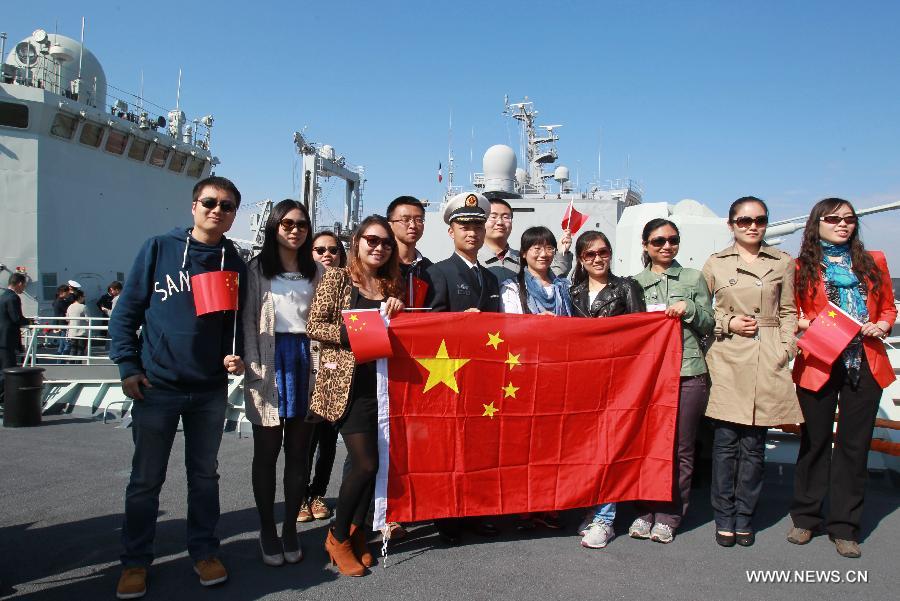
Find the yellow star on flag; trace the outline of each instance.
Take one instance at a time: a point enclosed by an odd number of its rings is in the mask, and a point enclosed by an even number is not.
[[[835,311],[831,310],[828,312],[828,316],[832,318],[835,318],[837,314]]]
[[[459,370],[462,366],[469,362],[470,359],[455,358],[450,358],[446,346],[445,339],[442,339],[435,358],[416,358],[416,361],[428,370],[429,374],[424,388],[423,393],[428,391],[439,384],[443,383],[456,393],[460,393],[455,376],[455,372]]]
[[[359,319],[357,314],[351,314],[349,318],[351,322],[352,321],[355,322]]]
[[[500,343],[504,342],[502,338],[500,338],[500,333],[499,331],[493,334],[488,332],[489,339],[485,346],[493,346],[494,349],[497,350]]]
[[[483,404],[484,410],[483,416],[487,416],[492,419],[495,413],[499,412],[499,408],[494,407],[493,401],[489,404]]]
[[[513,397],[511,398],[516,398],[516,393],[519,389],[519,387],[515,387],[511,382],[505,387],[502,387],[501,390],[503,390],[505,394],[504,398]]]
[[[511,367],[509,368],[512,369],[516,366],[520,366],[521,364],[519,360],[520,354],[513,354],[508,352],[508,357],[505,362],[507,364]]]

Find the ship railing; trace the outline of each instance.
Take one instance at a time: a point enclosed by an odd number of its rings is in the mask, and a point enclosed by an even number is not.
[[[109,317],[80,317],[76,318],[40,316],[33,319],[33,323],[27,326],[24,344],[26,350],[23,360],[23,366],[33,366],[41,364],[83,364],[88,365],[108,362],[106,355],[110,339],[107,334]],[[62,339],[69,341],[76,340],[85,341],[85,355],[78,355],[70,353],[61,354],[48,349],[59,348]],[[84,335],[69,337],[69,330],[85,330]],[[70,320],[80,322],[76,325],[70,325]],[[103,354],[94,354],[99,350]]]

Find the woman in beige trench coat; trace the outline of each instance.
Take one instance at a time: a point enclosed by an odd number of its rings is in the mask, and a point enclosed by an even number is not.
[[[715,320],[714,339],[707,355],[711,386],[706,415],[714,420],[713,468],[711,498],[716,524],[716,541],[723,546],[751,546],[755,540],[752,519],[762,486],[767,427],[803,421],[788,365],[796,352],[797,316],[793,292],[794,261],[788,254],[762,243],[769,217],[764,201],[754,197],[742,197],[730,206],[728,224],[734,236],[734,245],[711,256],[704,265],[703,273],[714,299]]]

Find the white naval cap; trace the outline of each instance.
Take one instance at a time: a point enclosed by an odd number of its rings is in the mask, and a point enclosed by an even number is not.
[[[469,192],[465,192],[456,195],[448,202],[444,210],[443,216],[445,223],[449,224],[454,221],[463,222],[477,222],[484,223],[490,213],[491,209],[490,201],[483,195],[479,193]]]
[[[82,287],[80,283],[74,280],[67,280],[67,285],[71,287],[80,289]]]

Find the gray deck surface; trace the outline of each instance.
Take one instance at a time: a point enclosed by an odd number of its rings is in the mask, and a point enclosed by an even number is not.
[[[523,536],[502,519],[503,536],[490,541],[468,534],[462,547],[445,548],[429,524],[413,528],[409,539],[393,544],[386,563],[362,578],[344,577],[327,564],[323,545],[326,522],[303,524],[301,538],[306,557],[299,565],[270,568],[261,564],[256,538],[257,524],[249,482],[252,441],[226,432],[220,453],[222,557],[230,572],[229,582],[208,590],[201,587],[191,569],[184,542],[186,488],[183,465],[183,438],[177,436],[162,497],[156,543],[157,559],[150,572],[148,599],[346,599],[401,599],[405,600],[482,599],[894,599],[898,598],[898,556],[900,536],[900,490],[883,476],[869,478],[864,518],[861,560],[842,559],[824,535],[802,548],[785,542],[793,467],[770,462],[757,521],[759,531],[755,547],[721,549],[714,542],[707,487],[695,490],[691,510],[674,543],[667,545],[629,539],[625,532],[634,514],[623,504],[615,527],[619,535],[605,550],[582,549],[575,531],[581,512],[566,512],[564,532],[538,530]],[[119,572],[119,532],[132,446],[129,431],[91,419],[46,416],[42,427],[22,429],[0,428],[0,598],[80,600],[112,599]],[[868,583],[748,583],[745,570],[784,570],[865,571]],[[332,502],[336,495],[344,452],[341,442],[329,493]]]

